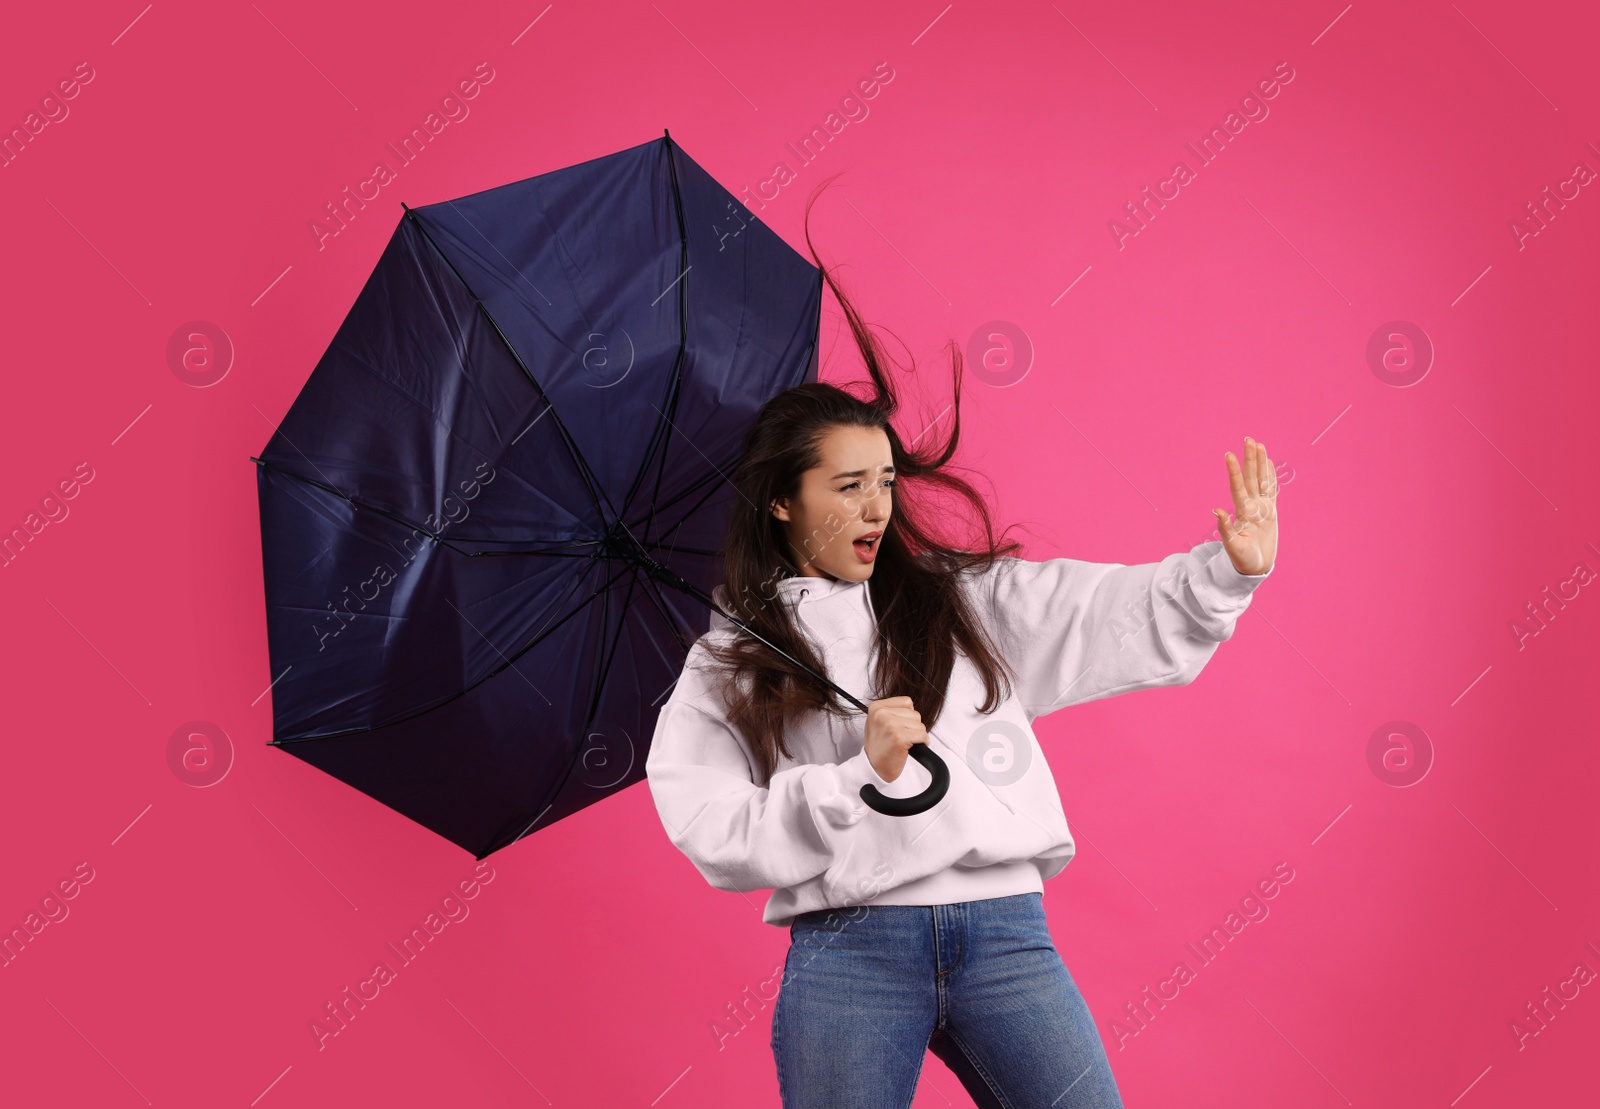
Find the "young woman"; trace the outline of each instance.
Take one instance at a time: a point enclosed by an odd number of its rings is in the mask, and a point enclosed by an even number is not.
[[[759,640],[716,613],[660,713],[646,767],[650,788],[668,836],[718,890],[773,889],[762,919],[792,933],[770,1038],[785,1107],[881,1109],[910,1106],[927,1049],[951,1067],[980,1107],[1120,1108],[1122,1104],[1093,1020],[1048,932],[1041,883],[1063,870],[1075,851],[1050,769],[1030,725],[1040,715],[1121,692],[1192,682],[1233,627],[1276,558],[1276,479],[1263,444],[1246,438],[1243,459],[1225,453],[1235,516],[1213,509],[1221,538],[1144,565],[1011,558],[1017,543],[997,544],[984,502],[968,483],[943,470],[959,440],[960,353],[953,353],[956,406],[947,443],[913,451],[891,424],[897,408],[877,341],[823,266],[876,387],[868,401],[826,383],[803,384],[770,400],[749,432],[733,482],[740,493],[727,536],[718,605],[759,632]],[[912,817],[883,815],[862,802],[865,784],[892,798],[920,794],[933,778],[907,751],[927,742],[949,765],[949,790],[935,807]],[[924,492],[954,494],[974,508],[986,540],[974,552],[931,530]],[[811,675],[809,666],[870,705],[864,717]]]

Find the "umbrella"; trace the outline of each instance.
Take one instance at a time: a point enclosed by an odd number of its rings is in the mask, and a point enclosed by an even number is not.
[[[664,135],[663,139],[453,200],[407,209],[342,325],[256,462],[275,744],[481,857],[641,779],[657,712],[708,620],[734,488],[727,479],[758,408],[776,392],[815,379],[822,276]],[[921,745],[911,751],[936,777],[920,798],[889,799],[866,786],[862,796],[879,811],[904,816],[935,804],[949,776],[938,756]],[[821,675],[817,676],[863,712],[867,706]]]

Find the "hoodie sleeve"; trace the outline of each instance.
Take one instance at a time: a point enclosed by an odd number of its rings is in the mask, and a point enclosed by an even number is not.
[[[690,664],[659,715],[646,764],[647,778],[658,813],[670,839],[692,862],[714,888],[737,892],[790,887],[827,872],[847,850],[849,840],[866,811],[858,791],[869,782],[891,797],[917,792],[914,776],[902,773],[892,784],[879,778],[864,750],[837,764],[800,764],[775,772],[766,788],[756,785],[744,746],[729,722],[694,691],[704,684],[691,654]]]
[[[1073,705],[1138,689],[1191,683],[1222,642],[1229,639],[1254,590],[1271,574],[1245,575],[1238,572],[1218,539],[1154,562],[1130,566],[1060,558],[1038,561],[1002,557],[979,581],[998,649],[1017,673],[1017,695],[1030,719]]]

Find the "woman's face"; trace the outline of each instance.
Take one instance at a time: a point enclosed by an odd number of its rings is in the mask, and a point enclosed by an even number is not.
[[[889,439],[882,429],[842,426],[829,429],[819,443],[820,464],[803,473],[797,497],[775,500],[771,511],[784,525],[790,548],[790,558],[802,574],[862,582],[871,576],[881,534],[890,524],[895,473]]]

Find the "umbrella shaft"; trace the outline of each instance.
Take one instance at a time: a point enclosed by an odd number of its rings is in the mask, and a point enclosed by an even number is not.
[[[701,590],[642,551],[633,554],[633,560],[650,574],[698,600],[765,644],[784,658],[805,670],[865,714],[868,710],[867,705],[824,675],[818,673],[772,643],[746,623],[723,610]]]

